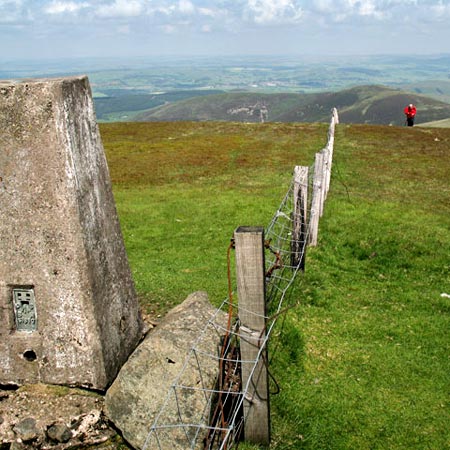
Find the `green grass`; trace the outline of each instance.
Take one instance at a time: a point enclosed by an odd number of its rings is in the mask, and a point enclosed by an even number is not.
[[[272,449],[357,449],[450,449],[450,300],[440,293],[450,293],[450,204],[449,200],[450,130],[352,125],[341,124],[337,131],[331,189],[320,225],[319,246],[308,251],[305,274],[297,281],[290,302],[299,304],[279,320],[270,344],[271,371],[281,390],[271,397],[272,423]],[[240,225],[267,225],[287,189],[294,164],[309,165],[326,140],[326,125],[270,124],[263,125],[174,123],[170,124],[106,124],[101,126],[128,255],[143,308],[156,315],[162,314],[195,290],[206,290],[215,304],[226,297],[226,249],[234,229]],[[257,448],[246,444],[243,449]]]
[[[275,211],[287,189],[294,162],[310,161],[318,143],[326,144],[326,129],[324,125],[297,126],[281,124],[267,126],[217,123],[211,124],[177,123],[143,124],[115,124],[101,124],[102,135],[109,162],[115,197],[128,254],[138,292],[146,312],[158,315],[162,314],[196,290],[206,290],[214,303],[218,304],[227,296],[226,253],[234,229],[241,225],[255,224],[266,225]]]
[[[275,449],[450,449],[449,415],[450,371],[449,312],[450,302],[439,294],[450,291],[448,173],[449,133],[372,127],[340,126],[337,137],[332,189],[320,227],[319,246],[310,252],[305,276],[300,289],[301,306],[288,318],[285,330],[299,330],[301,346],[294,358],[277,353],[272,363],[276,378],[282,379],[285,387],[273,401]],[[293,345],[294,338],[284,345]]]

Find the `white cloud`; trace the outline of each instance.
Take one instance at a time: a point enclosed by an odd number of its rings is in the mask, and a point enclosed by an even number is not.
[[[205,16],[211,17],[215,17],[217,14],[214,10],[210,8],[200,7],[198,9],[199,14]]]
[[[82,3],[77,3],[73,1],[52,1],[48,6],[43,9],[48,14],[55,14],[74,13],[82,9],[90,6],[89,4],[84,2]]]
[[[303,15],[303,10],[298,1],[294,0],[248,0],[247,9],[257,24],[265,24],[281,22],[297,22]]]
[[[441,0],[431,7],[431,10],[436,18],[441,19],[448,19],[450,16],[450,4]]]
[[[186,14],[191,14],[195,12],[195,8],[191,1],[189,0],[179,0],[178,4],[178,8],[181,13]]]
[[[173,6],[166,6],[160,5],[162,6],[148,7],[147,10],[147,14],[152,15],[156,13],[168,16],[173,14],[176,8],[172,5]]]
[[[96,14],[100,17],[106,18],[123,17],[131,17],[140,15],[143,11],[143,4],[138,0],[114,0],[113,4],[105,4],[98,7]]]
[[[189,0],[165,1],[160,0],[155,2],[149,3],[146,11],[148,15],[160,14],[168,16],[172,16],[176,15],[180,16],[189,15],[194,15],[198,10],[192,1]]]
[[[311,9],[312,12],[319,13],[332,22],[340,22],[348,20],[351,20],[356,17],[362,17],[380,19],[387,17],[389,9],[386,4],[386,2],[375,0],[337,0],[333,1],[329,0],[316,0],[313,7]]]
[[[369,0],[369,1],[360,2],[357,9],[357,14],[358,14],[362,16],[371,16],[375,18],[382,18],[384,15],[383,11],[377,8],[377,6],[373,1]]]
[[[32,41],[40,42],[41,49],[66,46],[77,47],[84,38],[97,45],[101,36],[108,36],[108,51],[115,53],[115,41],[122,50],[127,44],[132,48],[146,41],[147,36],[151,35],[153,46],[162,52],[166,48],[159,42],[168,42],[181,50],[194,41],[202,53],[206,47],[212,51],[227,48],[235,41],[236,52],[254,51],[261,52],[269,48],[286,49],[285,42],[295,42],[300,52],[309,45],[328,47],[331,40],[337,51],[357,46],[369,49],[369,44],[380,52],[391,48],[394,36],[404,36],[410,29],[414,30],[410,47],[411,51],[423,51],[426,44],[419,36],[428,36],[428,43],[437,43],[446,51],[450,13],[450,0],[0,0],[0,42],[10,42],[24,54]],[[4,52],[12,53],[13,46],[4,44]],[[340,44],[339,39],[345,40],[345,44]]]

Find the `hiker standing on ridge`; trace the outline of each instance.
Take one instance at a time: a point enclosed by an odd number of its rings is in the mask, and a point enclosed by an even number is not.
[[[407,126],[412,126],[414,125],[414,121],[417,110],[415,106],[412,104],[410,104],[404,108],[404,113],[406,116],[406,120]]]

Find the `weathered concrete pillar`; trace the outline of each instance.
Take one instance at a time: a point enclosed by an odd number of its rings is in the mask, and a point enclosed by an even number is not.
[[[45,383],[75,385],[103,389],[108,386],[140,339],[142,325],[136,296],[113,199],[108,169],[96,121],[89,83],[86,77],[0,82],[0,384]]]

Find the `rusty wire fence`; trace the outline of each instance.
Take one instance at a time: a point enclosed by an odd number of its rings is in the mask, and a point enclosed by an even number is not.
[[[329,188],[334,141],[334,130],[338,120],[337,110],[333,108],[326,147],[317,154],[313,166],[296,166],[292,181],[285,196],[264,232],[265,246],[265,300],[267,304],[266,328],[257,339],[258,347],[255,357],[250,360],[242,359],[240,352],[240,316],[243,311],[233,299],[235,288],[230,285],[230,293],[207,323],[190,350],[182,368],[166,395],[164,404],[149,427],[149,431],[143,449],[148,450],[200,449],[205,450],[225,450],[236,449],[243,438],[250,403],[261,399],[249,398],[250,389],[258,364],[262,360],[266,363],[267,345],[275,325],[282,313],[290,307],[288,293],[299,272],[304,271],[306,252],[309,245],[315,245],[317,241],[318,219],[322,215],[324,202]],[[210,334],[215,334],[220,344],[211,352]],[[242,382],[243,367],[250,376]],[[252,315],[252,310],[244,313]]]

